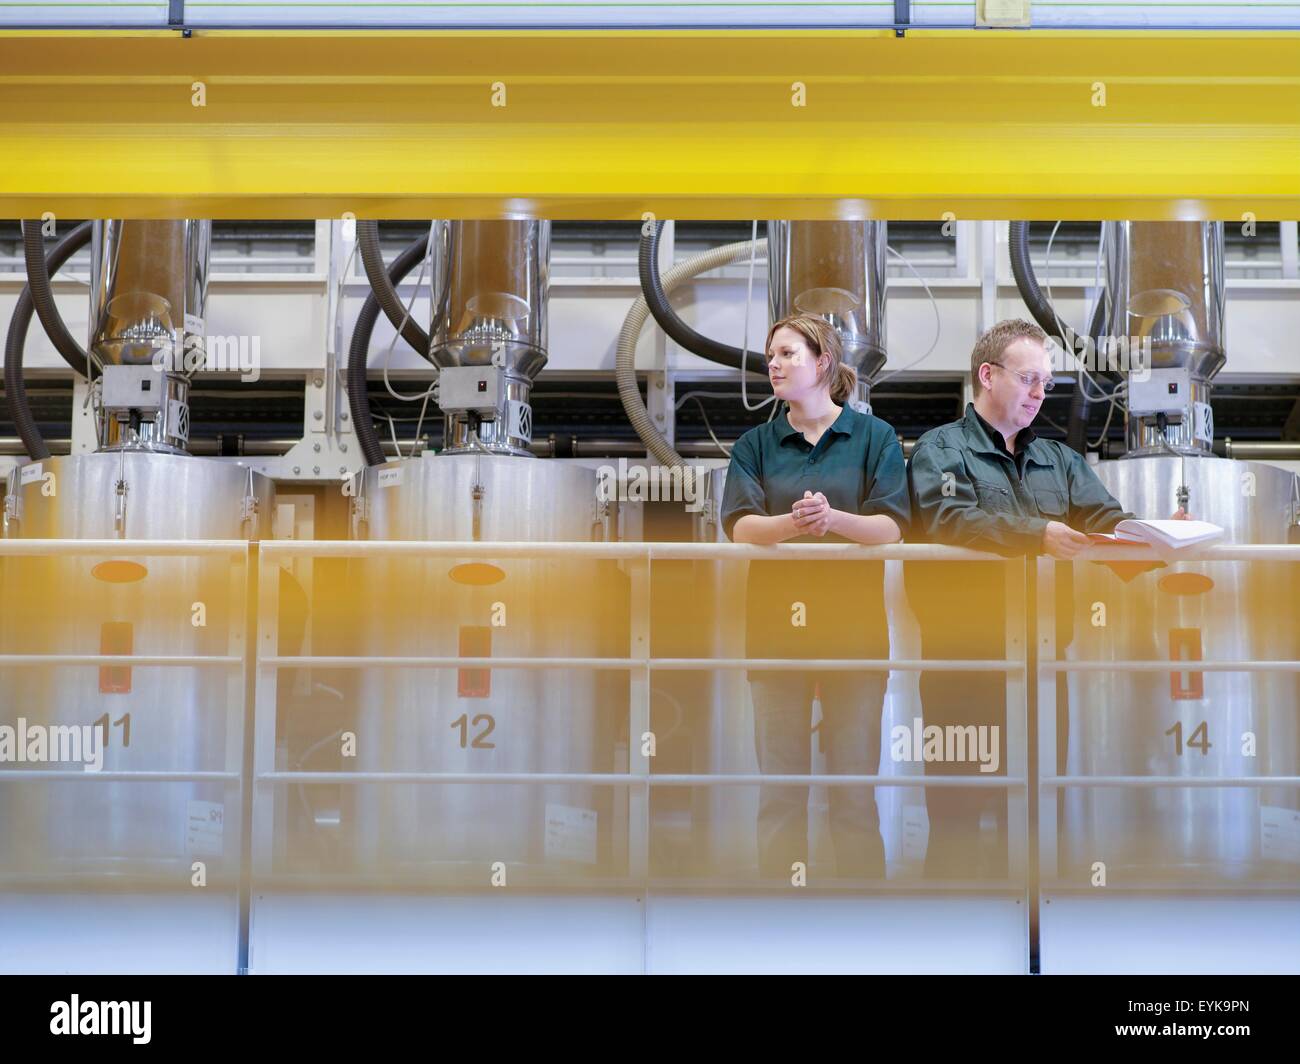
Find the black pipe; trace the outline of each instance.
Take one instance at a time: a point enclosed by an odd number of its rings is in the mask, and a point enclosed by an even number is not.
[[[25,340],[36,305],[29,280],[18,296],[6,339],[4,373],[6,397],[17,432],[31,458],[36,462],[51,456],[30,409],[22,373]],[[73,254],[82,248],[91,239],[93,222],[84,221],[70,231],[51,251],[48,261],[41,255],[41,273],[45,279],[45,290],[48,296],[48,277],[59,270]]]
[[[367,390],[367,364],[370,342],[382,304],[373,287],[358,316],[352,337],[347,368],[347,385],[349,405],[355,431],[367,465],[378,465],[387,461],[370,411]],[[405,248],[383,274],[390,290],[404,279],[423,259],[427,245],[427,237],[420,237]]]
[[[1036,322],[1051,337],[1057,340],[1066,351],[1075,352],[1076,348],[1072,341],[1064,336],[1059,319],[1036,279],[1029,253],[1029,222],[1010,222],[1009,227],[1009,248],[1012,271],[1022,299]],[[1081,365],[1076,374],[1067,428],[1066,445],[1080,453],[1086,452],[1089,403],[1084,369]],[[1106,330],[1104,293],[1099,299],[1088,329],[1093,352],[1098,352],[1102,333]]]
[[[358,247],[365,272],[379,304],[394,327],[408,344],[423,358],[429,357],[430,337],[407,312],[385,269],[379,242],[378,220],[358,220],[357,225]],[[427,244],[427,238],[419,242],[422,251]]]
[[[743,357],[745,368],[764,379],[768,379],[766,358],[763,352],[745,352],[739,348],[707,338],[682,321],[670,304],[663,291],[658,264],[658,248],[663,222],[657,221],[652,224],[648,233],[643,231],[640,243],[639,270],[642,293],[652,316],[668,336],[682,348],[710,361],[736,369],[741,367]]]
[[[47,267],[40,221],[23,221],[21,225],[28,282],[36,312],[46,333],[60,354],[76,374],[88,377],[90,361],[88,354],[71,335],[61,317],[50,288],[51,270]],[[74,233],[94,224],[87,220],[74,229]],[[87,236],[79,247],[89,240],[90,228]]]

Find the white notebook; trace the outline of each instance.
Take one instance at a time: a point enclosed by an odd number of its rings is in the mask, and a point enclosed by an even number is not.
[[[1155,547],[1175,550],[1212,543],[1222,538],[1225,530],[1220,526],[1208,522],[1196,520],[1155,520],[1130,519],[1119,522],[1112,534],[1092,533],[1089,537],[1095,541],[1125,543],[1146,543]]]

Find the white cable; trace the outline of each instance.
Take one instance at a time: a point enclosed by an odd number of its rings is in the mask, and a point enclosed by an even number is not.
[[[1117,386],[1114,394],[1111,398],[1110,406],[1108,411],[1107,416],[1099,437],[1096,441],[1088,441],[1086,446],[1090,449],[1098,449],[1107,437],[1108,431],[1118,402],[1117,397],[1119,393],[1127,388],[1127,383],[1122,383]]]
[[[412,447],[409,457],[414,458],[416,450],[419,444],[420,433],[425,415],[429,396],[429,392],[426,392],[414,433]]]
[[[431,256],[435,224],[431,223],[424,256],[421,262],[421,267],[410,298],[406,305],[404,315],[385,353],[382,368],[382,378],[386,389],[392,397],[405,402],[423,401],[433,391],[437,383],[436,376],[434,381],[426,391],[410,396],[400,394],[394,390],[390,383],[388,375],[390,359],[397,342],[406,323],[410,319],[413,304],[419,293],[425,271]]]
[[[395,426],[392,417],[386,414],[390,428],[390,432],[397,457],[400,459],[401,455],[400,447],[395,430]]]
[[[334,326],[334,334],[339,336],[343,306],[346,296],[346,287],[352,265],[358,250],[359,242],[354,242],[342,272],[339,282],[339,289],[337,299]]]
[[[757,251],[757,238],[758,220],[754,219],[752,224],[751,241],[751,250],[745,306],[742,351],[739,368],[742,404],[747,411],[757,411],[770,403],[774,403],[777,397],[773,395],[752,406],[747,401],[747,369],[750,309],[751,309]],[[766,352],[762,353],[766,358]]]
[[[1080,384],[1086,401],[1093,403],[1109,401],[1113,407],[1116,401],[1112,393],[1107,393],[1102,385],[1093,377],[1075,351],[1068,349],[1068,354],[1073,358],[1080,373]],[[1063,341],[1067,339],[1067,333],[1076,336],[1080,335],[1062,321],[1057,313],[1051,289],[1051,250],[1056,234],[1063,222],[1058,221],[1049,236],[1045,255],[1044,274],[1048,304],[1051,309],[1058,333]],[[1097,389],[1098,395],[1089,396],[1087,387],[1083,381],[1093,385]],[[1099,270],[1102,248],[1099,236],[1098,261],[1098,268],[1095,272],[1095,278],[1099,279]]]
[[[731,454],[731,450],[719,440],[713,431],[709,422],[702,402],[696,397],[695,402],[699,406],[705,427],[713,441],[716,444],[726,457],[730,458]]]
[[[891,377],[915,367],[927,359],[937,347],[941,336],[941,317],[936,298],[926,281],[907,259],[892,247],[887,246],[886,250],[891,254],[895,255],[920,283],[929,297],[935,317],[935,336],[930,346],[924,354],[912,362],[878,377],[871,384],[872,388]]]

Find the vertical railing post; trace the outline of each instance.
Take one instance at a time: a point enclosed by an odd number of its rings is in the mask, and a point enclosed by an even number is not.
[[[1034,783],[1038,787],[1039,829],[1038,871],[1040,883],[1044,879],[1055,880],[1058,876],[1058,850],[1057,827],[1059,791],[1054,786],[1042,787],[1041,780],[1045,777],[1054,777],[1057,773],[1057,671],[1043,666],[1056,662],[1058,651],[1056,625],[1055,560],[1044,555],[1037,561],[1037,680],[1038,770]]]

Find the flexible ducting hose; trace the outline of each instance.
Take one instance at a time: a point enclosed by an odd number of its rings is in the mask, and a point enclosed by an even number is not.
[[[40,221],[23,221],[21,225],[28,282],[37,314],[47,335],[65,361],[77,373],[86,377],[90,361],[88,354],[69,333],[58,310],[50,288],[51,270],[47,267]],[[78,247],[89,241],[92,223],[84,222],[71,232],[78,233],[84,225],[87,233]]]
[[[372,289],[359,313],[352,336],[347,367],[347,385],[349,405],[354,428],[366,463],[371,466],[382,464],[386,459],[370,412],[367,391],[367,367],[369,347],[382,304],[372,285]],[[390,289],[395,291],[395,287],[423,260],[427,246],[427,238],[421,237],[404,249],[384,274]]]
[[[1029,252],[1029,222],[1010,222],[1009,227],[1009,248],[1012,271],[1022,299],[1036,322],[1067,351],[1073,352],[1077,349],[1069,339],[1061,335],[1062,331],[1058,316],[1038,284],[1032,265]],[[1067,429],[1067,445],[1079,453],[1086,452],[1086,436],[1089,406],[1084,370],[1081,366],[1076,374]],[[1105,297],[1099,299],[1089,329],[1092,348],[1096,352],[1105,326]]]
[[[380,244],[377,220],[358,220],[357,225],[358,246],[362,262],[373,292],[387,317],[406,342],[423,358],[429,357],[430,337],[407,312],[385,270]],[[421,250],[426,246],[427,240],[420,240]]]
[[[51,456],[32,414],[25,390],[22,370],[25,340],[34,311],[39,305],[33,293],[32,280],[36,280],[49,304],[54,304],[49,297],[49,277],[54,274],[91,239],[93,223],[86,220],[74,228],[56,244],[47,260],[40,254],[40,268],[34,274],[29,264],[28,271],[29,281],[19,294],[9,328],[5,347],[4,376],[6,397],[17,432],[31,458],[38,462]],[[39,223],[24,223],[24,243],[28,247],[28,224],[33,225],[37,244],[40,240]],[[84,374],[85,361],[79,366],[73,365],[74,370]],[[54,317],[63,325],[55,310]]]
[[[656,321],[668,336],[682,348],[702,358],[739,370],[744,357],[746,369],[767,380],[766,361],[763,352],[744,352],[739,348],[712,340],[699,333],[681,320],[667,299],[666,287],[661,281],[658,263],[658,246],[664,222],[654,222],[641,238],[639,256],[639,272],[643,298]],[[742,246],[749,248],[749,241]]]
[[[639,438],[659,463],[668,466],[686,466],[685,462],[656,427],[641,397],[636,378],[635,353],[638,337],[652,311],[644,295],[635,301],[624,322],[616,347],[616,377],[619,395],[625,411]],[[677,264],[660,279],[656,268],[652,288],[666,306],[668,295],[683,282],[713,269],[745,260],[753,255],[766,254],[767,242],[765,238],[755,242],[747,241],[721,246]],[[736,368],[740,365],[739,350],[735,348],[738,356],[729,364]],[[765,360],[760,352],[756,357],[765,369]],[[646,246],[643,241],[643,262]]]

